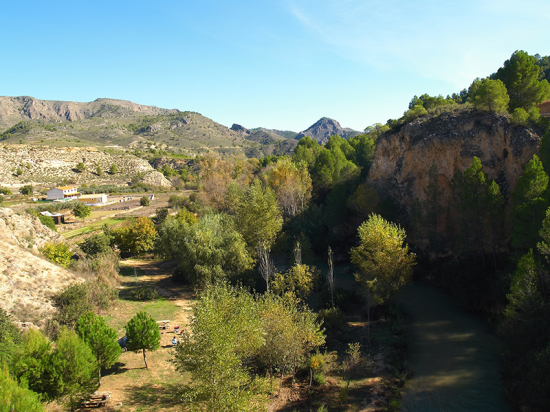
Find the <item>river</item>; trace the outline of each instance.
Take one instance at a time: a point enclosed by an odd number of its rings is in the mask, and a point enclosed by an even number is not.
[[[500,342],[489,330],[484,322],[460,308],[450,297],[434,287],[418,283],[404,287],[399,293],[396,299],[410,316],[408,329],[409,343],[409,366],[414,372],[414,377],[404,386],[402,411],[412,412],[429,411],[510,411],[504,396],[500,377],[501,369]]]

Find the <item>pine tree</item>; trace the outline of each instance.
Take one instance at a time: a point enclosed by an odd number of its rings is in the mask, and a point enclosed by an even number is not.
[[[103,316],[95,315],[93,312],[89,312],[79,318],[75,326],[75,331],[79,336],[90,348],[97,361],[98,375],[98,384],[101,385],[101,368],[107,368],[113,365],[119,359],[121,352],[121,348],[117,341],[117,334],[115,330],[106,325]]]
[[[155,351],[160,347],[160,334],[158,325],[154,319],[144,311],[140,311],[126,324],[126,332],[128,349],[134,351],[142,350],[146,370],[148,367],[146,356],[146,350]]]

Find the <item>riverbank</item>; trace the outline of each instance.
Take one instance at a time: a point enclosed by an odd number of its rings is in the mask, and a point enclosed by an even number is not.
[[[395,298],[408,314],[407,334],[409,339],[409,366],[415,375],[405,386],[403,393],[403,411],[413,412],[434,410],[457,411],[495,411],[504,412],[510,409],[505,399],[501,380],[502,364],[500,353],[501,343],[485,323],[465,311],[451,298],[435,287],[420,283],[414,283],[403,288]]]

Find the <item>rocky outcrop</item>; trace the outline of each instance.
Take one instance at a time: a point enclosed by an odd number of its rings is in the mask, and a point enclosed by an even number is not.
[[[51,303],[51,296],[72,283],[84,281],[80,277],[42,258],[37,250],[47,242],[59,242],[63,240],[61,236],[41,224],[37,217],[26,215],[20,215],[7,208],[0,208],[0,307],[22,322],[31,322],[39,325],[56,310]]]
[[[361,133],[360,132],[347,128],[342,128],[340,124],[335,120],[329,118],[323,117],[307,129],[299,133],[294,139],[299,140],[304,136],[308,136],[313,138],[321,144],[325,144],[328,140],[330,136],[337,135],[346,139],[353,137]]]
[[[236,132],[242,137],[246,137],[251,134],[251,131],[244,127],[238,124],[233,124],[230,129],[231,130]]]
[[[422,200],[426,198],[424,191],[428,184],[428,171],[434,161],[438,168],[440,185],[444,191],[444,197],[448,203],[451,196],[451,179],[456,169],[463,171],[470,166],[474,156],[480,158],[485,173],[499,184],[504,196],[508,198],[513,191],[526,164],[538,150],[540,138],[534,131],[525,127],[512,125],[506,116],[479,112],[472,109],[465,109],[456,114],[448,113],[437,116],[425,116],[385,133],[380,139],[376,147],[373,164],[370,170],[367,183],[376,188],[378,192],[390,196],[407,212],[415,198]]]
[[[180,112],[175,109],[171,110],[158,108],[153,106],[140,105],[129,101],[101,98],[89,103],[42,100],[27,96],[12,97],[4,96],[0,96],[0,127],[8,127],[16,123],[27,120],[41,120],[54,123],[86,119],[92,117],[126,117],[134,114],[153,115],[162,115]]]
[[[73,184],[125,184],[140,172],[142,177],[156,186],[170,187],[171,183],[160,173],[154,170],[152,166],[145,160],[131,155],[112,155],[93,147],[67,147],[55,148],[27,145],[2,145],[0,149],[0,185],[18,187],[27,184],[35,184],[45,186],[51,186],[64,181],[69,181]],[[117,166],[118,173],[112,176],[108,173],[113,164]],[[81,172],[76,169],[77,164],[83,162],[87,170]],[[102,175],[97,174],[98,166],[104,171]],[[18,177],[17,168],[21,173]]]

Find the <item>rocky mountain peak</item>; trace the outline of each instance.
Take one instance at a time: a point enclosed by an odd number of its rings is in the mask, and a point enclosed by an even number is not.
[[[298,140],[305,136],[311,137],[318,141],[321,144],[325,144],[330,137],[337,134],[343,138],[348,139],[359,134],[359,132],[349,128],[344,128],[335,120],[327,117],[323,117],[307,129],[298,134],[295,138]]]

